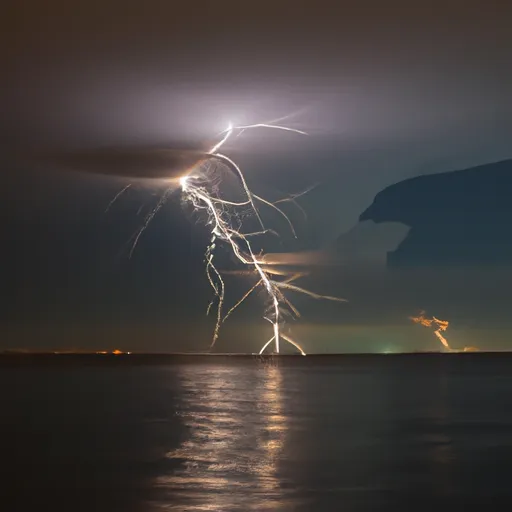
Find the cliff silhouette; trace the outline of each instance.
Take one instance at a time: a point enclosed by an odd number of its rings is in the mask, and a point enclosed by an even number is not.
[[[388,187],[377,194],[373,202],[360,216],[359,221],[372,221],[376,223],[397,222],[410,227],[408,234],[394,251],[387,252],[387,263],[389,267],[441,265],[455,266],[464,265],[512,265],[512,159],[467,169],[417,177],[403,181]]]

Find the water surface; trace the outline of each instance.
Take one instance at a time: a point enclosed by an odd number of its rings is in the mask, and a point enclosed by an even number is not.
[[[165,358],[157,360],[118,359],[107,364],[97,359],[57,363],[4,364],[0,371],[0,397],[1,509],[21,511],[43,510],[132,511],[279,511],[394,510],[415,504],[415,509],[442,506],[480,507],[498,503],[512,505],[512,489],[509,483],[512,465],[512,357],[504,354],[417,355],[403,356],[362,356],[287,358],[271,361],[252,358],[218,357]]]

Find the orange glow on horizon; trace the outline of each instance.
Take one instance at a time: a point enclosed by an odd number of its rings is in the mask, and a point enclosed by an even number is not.
[[[472,346],[465,347],[461,350],[451,348],[447,340],[443,335],[442,332],[446,331],[449,325],[448,321],[439,319],[434,316],[431,318],[425,318],[425,311],[421,311],[418,317],[409,317],[414,323],[430,328],[435,328],[434,332],[435,336],[439,339],[447,351],[452,352],[475,352],[480,350],[476,347]]]
[[[125,354],[129,355],[132,353],[130,352],[124,352],[118,349],[114,349],[112,352],[106,351],[99,351],[95,352],[96,354],[101,355],[113,354],[114,355],[121,355]]]
[[[446,331],[449,325],[449,321],[437,319],[434,315],[432,318],[426,318],[424,310],[416,317],[409,317],[413,322],[428,328],[434,327],[435,329],[434,333],[448,351],[453,351],[449,344],[447,339],[440,333]]]

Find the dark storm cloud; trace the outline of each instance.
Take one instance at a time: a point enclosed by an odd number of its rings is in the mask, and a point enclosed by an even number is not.
[[[306,200],[312,211],[310,217],[322,243],[351,228],[360,212],[381,188],[415,174],[461,168],[509,157],[509,135],[512,131],[509,11],[507,3],[459,2],[452,0],[427,4],[392,2],[298,4],[292,1],[244,3],[230,1],[189,3],[98,1],[72,3],[27,1],[5,12],[0,50],[5,58],[3,123],[5,140],[23,147],[40,143],[64,148],[121,145],[169,147],[173,140],[205,141],[226,127],[228,120],[242,125],[300,112],[287,122],[312,134],[306,141],[252,134],[229,148],[239,150],[248,177],[255,186],[265,183],[293,193],[318,181],[325,184]],[[326,218],[333,219],[330,230],[323,227]]]
[[[145,146],[182,150],[172,141],[183,140],[195,147],[225,129],[228,121],[244,125],[298,112],[287,122],[312,134],[307,140],[253,133],[225,149],[242,164],[252,186],[294,192],[320,181],[320,186],[302,200],[309,220],[305,247],[316,248],[353,228],[362,212],[382,188],[414,175],[457,169],[509,157],[511,128],[510,9],[506,2],[307,2],[285,1],[153,2],[29,0],[12,4],[1,16],[0,49],[4,82],[0,93],[2,133],[0,143],[3,155],[40,147],[55,147],[58,154],[71,156],[64,168],[101,169],[108,174],[132,174],[150,168],[166,172],[168,163],[155,156],[131,159]],[[136,227],[138,206],[153,200],[154,189],[125,197],[117,216],[104,218],[103,211],[121,185],[107,179],[60,176],[5,158],[0,170],[5,177],[1,205],[8,231],[3,267],[12,269],[6,293],[14,297],[8,316],[19,324],[37,317],[51,328],[58,324],[147,324],[193,311],[202,316],[201,303],[209,298],[202,284],[201,244],[191,250],[190,227],[177,205],[171,205],[148,233],[142,247],[145,256],[116,273],[105,271]],[[356,306],[346,306],[344,321],[370,321],[385,301],[388,313],[403,300],[390,289],[382,290],[362,271],[359,282],[347,290]],[[111,146],[127,147],[125,156],[110,157],[90,160],[97,149]],[[332,319],[339,314],[328,307]]]
[[[199,150],[175,149],[157,149],[110,148],[102,149],[64,152],[58,151],[44,153],[33,157],[33,165],[41,165],[64,171],[76,171],[84,173],[100,174],[135,179],[174,179],[183,176],[192,168],[208,158],[208,153]]]
[[[512,217],[512,208],[510,200],[512,193],[512,159],[469,169],[409,179],[387,188],[377,195],[372,205],[361,214],[360,221],[370,220],[378,223],[387,222],[400,222],[412,228],[395,251],[388,253],[388,264],[393,266],[412,265],[481,265],[512,264],[512,238],[509,233]]]

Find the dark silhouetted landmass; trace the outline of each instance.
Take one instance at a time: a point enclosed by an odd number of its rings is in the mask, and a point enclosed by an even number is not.
[[[394,251],[388,253],[387,265],[391,267],[429,265],[512,265],[512,159],[468,169],[412,178],[388,187],[377,194],[371,206],[361,214],[360,221],[371,220],[377,223],[388,222],[400,222],[411,228],[407,236]]]

